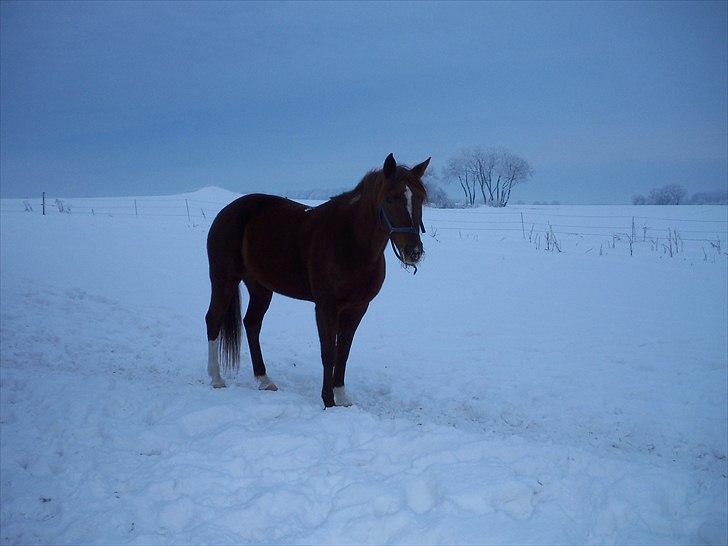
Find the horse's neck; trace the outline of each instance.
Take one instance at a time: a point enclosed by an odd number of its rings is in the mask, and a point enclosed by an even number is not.
[[[379,216],[379,209],[361,199],[354,198],[354,200],[346,204],[345,217],[345,221],[349,223],[351,231],[354,235],[355,242],[361,249],[362,253],[372,262],[377,262],[382,256],[388,241],[387,235],[381,224]]]

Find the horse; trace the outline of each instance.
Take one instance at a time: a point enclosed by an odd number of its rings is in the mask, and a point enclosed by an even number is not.
[[[431,158],[411,168],[397,164],[393,154],[388,154],[381,169],[369,171],[354,189],[343,193],[316,207],[309,207],[286,198],[263,194],[252,194],[241,197],[222,208],[211,225],[207,240],[211,294],[209,308],[205,316],[208,342],[208,374],[215,389],[227,386],[219,373],[221,361],[225,371],[238,370],[241,331],[240,282],[244,283],[249,294],[249,302],[243,320],[254,374],[259,389],[276,391],[278,387],[267,375],[259,340],[262,322],[274,292],[289,297],[313,302],[323,365],[322,399],[325,407],[352,405],[344,384],[346,365],[355,332],[370,303],[380,290],[385,278],[384,250],[390,241],[396,257],[407,267],[416,267],[424,253],[419,231],[424,232],[422,206],[427,196],[422,179]]]

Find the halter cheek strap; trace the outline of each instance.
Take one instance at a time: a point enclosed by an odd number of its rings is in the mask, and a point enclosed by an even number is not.
[[[419,229],[413,226],[403,227],[394,227],[391,222],[383,205],[380,208],[380,217],[383,221],[388,231],[388,238],[394,233],[406,233],[417,234],[421,231],[422,233],[426,233],[424,225],[420,218],[420,222]]]

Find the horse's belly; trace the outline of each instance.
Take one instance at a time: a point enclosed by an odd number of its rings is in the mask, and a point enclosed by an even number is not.
[[[288,223],[283,224],[279,222],[262,220],[251,222],[247,229],[243,242],[243,257],[246,274],[256,281],[274,292],[297,299],[312,300],[305,266],[302,262],[300,246],[295,229],[286,229]]]

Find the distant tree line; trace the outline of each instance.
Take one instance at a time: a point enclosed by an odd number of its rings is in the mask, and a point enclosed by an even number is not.
[[[688,204],[697,205],[720,204],[728,204],[728,191],[722,190],[707,192],[698,192],[689,197],[684,187],[677,184],[669,184],[664,186],[654,189],[646,196],[639,194],[633,196],[632,201],[633,205],[675,205]]]

